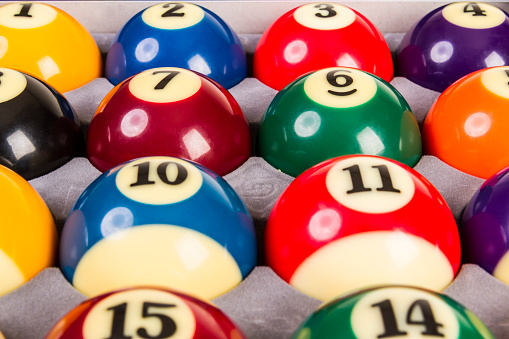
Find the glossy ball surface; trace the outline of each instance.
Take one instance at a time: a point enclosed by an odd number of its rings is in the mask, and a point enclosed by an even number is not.
[[[322,306],[310,316],[300,326],[291,339],[317,339],[342,338],[346,339],[369,338],[408,338],[423,339],[433,337],[449,339],[494,339],[494,337],[478,317],[462,305],[445,295],[427,290],[408,286],[380,286],[335,299]]]
[[[88,31],[76,20],[60,9],[46,4],[33,2],[18,2],[0,6],[0,66],[18,70],[44,80],[57,90],[63,93],[80,87],[101,76],[102,72],[102,59],[96,43]]]
[[[503,66],[478,71],[470,74],[457,81],[443,92],[430,109],[425,119],[422,130],[424,153],[436,156],[451,166],[463,172],[486,179],[509,164],[509,151],[507,147],[507,127],[509,123],[507,112],[509,108],[509,67]]]
[[[90,124],[87,140],[87,156],[94,166],[103,171],[126,161],[144,156],[161,155],[180,157],[195,161],[221,175],[231,172],[247,160],[251,154],[251,139],[248,123],[239,106],[231,94],[221,86],[207,78],[194,72],[177,68],[159,68],[145,71],[120,83],[104,98]]]
[[[77,306],[59,321],[47,335],[45,339],[85,339],[108,338],[152,338],[191,339],[195,338],[226,339],[241,339],[246,338],[237,326],[220,310],[214,306],[191,296],[173,291],[162,289],[140,287],[107,293],[88,300]]]
[[[0,227],[0,277],[0,295],[3,295],[19,287],[32,278],[45,268],[52,266],[55,262],[57,243],[57,232],[53,218],[48,208],[43,200],[27,181],[17,174],[4,166],[0,166],[0,216],[1,220]]]
[[[373,24],[361,14],[350,8],[336,3],[313,3],[301,6],[286,13],[274,22],[264,33],[258,43],[254,52],[253,67],[254,76],[269,87],[279,90],[306,73],[329,67],[341,66],[357,68],[374,74],[389,82],[393,76],[393,65],[390,50],[383,36]]]
[[[58,92],[45,82],[20,72],[5,68],[0,68],[0,136],[0,164],[13,170],[28,180],[46,174],[62,165],[74,157],[82,155],[84,142],[79,126],[79,121],[67,100]]]
[[[253,222],[245,206],[233,189],[219,176],[204,167],[181,159],[168,157],[149,157],[138,159],[116,167],[102,174],[85,190],[75,204],[63,228],[60,250],[60,265],[64,275],[78,290],[88,296],[93,296],[116,289],[139,285],[161,286],[180,290],[205,299],[211,299],[234,288],[256,266],[257,252]]]
[[[488,179],[475,193],[466,207],[464,211],[459,229],[462,242],[463,258],[464,262],[473,263],[478,265],[497,278],[509,285],[509,217],[506,206],[509,202],[509,168],[505,168]]]
[[[346,292],[378,284],[399,284],[412,285],[437,290],[444,289],[453,279],[460,265],[460,242],[457,228],[453,215],[439,192],[421,175],[407,166],[386,158],[363,155],[337,157],[323,162],[299,175],[281,195],[270,213],[265,232],[265,254],[268,265],[284,280],[302,292],[320,300],[326,300]]]
[[[472,72],[489,67],[509,65],[509,18],[507,13],[495,6],[483,3],[469,2],[459,2],[437,8],[425,16],[413,27],[406,33],[397,52],[397,61],[398,75],[406,77],[417,84],[432,90],[441,92],[458,79]]]
[[[107,79],[115,85],[131,76],[151,68],[166,67],[178,67],[193,70],[208,76],[226,88],[230,88],[242,81],[247,75],[247,63],[244,49],[236,33],[219,17],[208,9],[193,4],[181,2],[171,2],[158,4],[147,8],[134,16],[126,23],[112,43],[107,56],[105,70]]]
[[[258,153],[274,167],[292,176],[296,176],[319,162],[338,156],[352,154],[371,154],[391,158],[404,163],[409,166],[414,166],[421,157],[421,138],[418,124],[408,104],[398,91],[387,82],[364,71],[346,68],[330,68],[314,72],[298,79],[277,94],[269,106],[260,124],[258,139]]]

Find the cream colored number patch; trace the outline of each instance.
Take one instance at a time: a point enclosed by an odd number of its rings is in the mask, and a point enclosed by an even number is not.
[[[340,29],[349,26],[355,21],[356,15],[354,11],[345,6],[333,3],[314,3],[300,6],[294,13],[294,19],[300,24],[306,27],[319,30],[331,30]]]
[[[119,191],[127,197],[137,202],[156,205],[171,204],[179,202],[191,197],[199,190],[203,183],[203,179],[202,175],[198,169],[186,161],[175,158],[167,157],[151,157],[141,159],[128,163],[117,173],[116,180],[116,184]]]
[[[503,11],[496,7],[485,3],[469,2],[458,2],[446,6],[442,11],[444,18],[453,24],[464,27],[474,29],[485,29],[495,27],[503,23],[506,17]]]
[[[57,11],[52,7],[48,5],[40,3],[14,3],[6,5],[0,7],[0,25],[11,28],[20,29],[30,29],[44,26],[52,22],[57,16]]]
[[[192,96],[201,88],[201,80],[198,75],[188,70],[169,67],[151,69],[140,73],[132,78],[129,84],[129,89],[132,94],[139,99],[146,101],[158,103],[168,103],[183,100]]]
[[[346,108],[358,106],[367,102],[377,93],[377,86],[375,81],[372,77],[365,73],[356,69],[340,68],[329,68],[315,72],[308,76],[304,83],[304,91],[309,98],[318,103],[329,107],[342,108]]]
[[[152,6],[145,10],[142,15],[142,20],[147,24],[155,28],[172,30],[185,28],[198,24],[204,17],[204,10],[198,6],[189,3],[173,2],[165,3]]]
[[[16,71],[9,69],[4,68],[0,68],[0,103],[5,102],[14,98],[21,94],[25,89],[27,85],[27,81],[24,75]]]
[[[376,290],[367,294],[354,306],[351,316],[351,322],[352,328],[357,338],[411,338],[415,339],[434,338],[443,338],[454,339],[459,338],[459,326],[457,318],[451,308],[440,298],[424,291],[407,288],[394,287]]]
[[[339,162],[330,169],[326,177],[326,186],[329,192],[336,201],[345,206],[354,210],[366,213],[386,213],[398,210],[406,205],[413,198],[415,190],[415,185],[409,173],[401,167],[391,162],[384,159],[371,157],[354,157]]]
[[[162,291],[149,289],[135,289],[113,294],[96,304],[85,319],[83,329],[84,339],[109,338],[163,338],[180,339],[193,337],[196,327],[196,320],[191,310],[183,300],[176,296]]]
[[[505,98],[509,99],[509,67],[496,67],[482,72],[481,79],[482,84],[490,91],[495,94]]]

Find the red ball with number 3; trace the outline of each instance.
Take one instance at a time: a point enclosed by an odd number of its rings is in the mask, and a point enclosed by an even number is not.
[[[237,327],[224,313],[214,306],[208,303],[184,294],[163,289],[139,287],[104,294],[86,301],[76,307],[60,320],[47,335],[45,339],[95,339],[160,338],[183,339],[201,338],[218,339],[245,339],[244,335]]]
[[[294,180],[277,201],[268,219],[265,233],[266,259],[269,266],[283,279],[299,290],[322,301],[352,290],[379,284],[401,284],[419,286],[437,291],[445,288],[453,279],[460,265],[460,245],[458,231],[453,215],[441,195],[424,177],[408,166],[387,158],[364,155],[354,155],[335,158],[321,163],[304,172]]]
[[[273,23],[264,33],[259,41],[254,53],[253,66],[253,72],[255,77],[265,84],[279,91],[299,77],[309,72],[329,67],[342,66],[360,69],[376,75],[387,81],[391,80],[393,76],[393,65],[390,50],[382,34],[370,21],[361,14],[351,8],[335,3],[313,3],[301,6],[286,13]]]

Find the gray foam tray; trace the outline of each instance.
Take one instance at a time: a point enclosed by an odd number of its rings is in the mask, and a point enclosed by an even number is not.
[[[231,291],[212,301],[234,320],[249,338],[289,338],[300,323],[322,303],[299,292],[279,278],[268,266],[258,266],[242,283]],[[0,329],[8,339],[42,339],[57,321],[86,298],[69,284],[57,268],[48,268],[20,288],[0,298]],[[455,280],[444,292],[467,307],[481,318],[497,338],[509,339],[509,286],[502,283],[475,265],[464,265]],[[261,158],[253,156],[239,168],[225,177],[246,204],[255,222],[258,237],[261,241],[266,220],[275,201],[293,178],[275,169]],[[53,172],[30,181],[46,202],[55,218],[60,229],[73,204],[81,193],[100,173],[86,158],[76,158]],[[460,217],[462,210],[483,180],[458,171],[432,156],[423,156],[415,168],[436,186],[448,203],[456,219]],[[230,90],[239,104],[255,132],[266,108],[277,93],[253,78],[248,78]],[[99,78],[80,88],[65,94],[81,120],[85,131],[101,100],[113,86],[105,78]],[[391,82],[406,98],[421,125],[429,108],[439,93],[422,88],[403,78],[396,77]],[[248,53],[252,54],[259,36],[255,34],[243,34],[241,39]],[[95,34],[95,38],[102,52],[106,52],[114,34]],[[402,34],[385,34],[392,51],[398,46]]]

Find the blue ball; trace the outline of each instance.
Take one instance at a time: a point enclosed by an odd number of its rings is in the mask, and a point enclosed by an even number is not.
[[[257,246],[253,221],[242,201],[226,181],[206,168],[190,161],[169,157],[146,157],[127,162],[104,173],[88,186],[76,202],[65,223],[60,241],[60,266],[65,277],[79,290],[86,295],[93,296],[112,290],[138,285],[152,285],[176,289],[207,299],[216,297],[235,287],[255,267],[257,258]]]
[[[222,19],[209,10],[197,5],[186,3],[163,3],[149,7],[133,16],[125,25],[117,35],[110,47],[106,60],[105,70],[106,76],[111,83],[116,85],[127,78],[140,72],[148,69],[160,67],[178,67],[197,71],[213,79],[227,89],[237,84],[247,76],[247,64],[245,51],[237,35]]]

